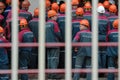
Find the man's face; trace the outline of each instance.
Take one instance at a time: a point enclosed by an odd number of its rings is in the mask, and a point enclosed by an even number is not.
[[[91,9],[90,8],[86,8],[85,11],[91,11]]]
[[[29,1],[26,0],[22,2],[22,9],[28,11],[30,5]]]
[[[4,4],[0,2],[0,14],[4,12],[5,5]]]
[[[84,29],[84,25],[80,25],[80,30],[83,30]]]
[[[4,8],[1,8],[0,6],[0,13],[1,15],[4,11]]]
[[[24,5],[23,7],[22,5],[22,9],[28,11],[29,7],[28,5]]]

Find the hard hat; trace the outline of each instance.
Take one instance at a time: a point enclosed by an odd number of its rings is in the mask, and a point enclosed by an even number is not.
[[[103,5],[102,3],[98,3],[98,7],[100,6],[104,6]]]
[[[103,4],[104,7],[108,9],[110,5],[109,1],[104,1]]]
[[[84,13],[84,12],[83,8],[80,7],[76,9],[76,15],[83,15]]]
[[[90,3],[91,2],[86,2],[84,6],[84,8],[89,9],[92,7]]]
[[[0,25],[0,33],[3,33],[4,31],[4,30]]]
[[[105,13],[105,8],[103,6],[99,6],[97,9],[97,12],[100,13]]]
[[[77,0],[72,0],[72,5],[78,5],[79,3],[79,1]]]
[[[52,10],[58,11],[59,9],[59,7],[57,3],[53,3],[51,7]]]
[[[20,22],[20,27],[23,26],[27,25],[28,24],[26,19],[21,19]]]
[[[51,2],[48,0],[46,0],[46,7],[50,7],[51,6]]]
[[[78,2],[81,2],[81,0],[78,0]]]
[[[52,17],[57,15],[56,11],[52,10],[49,10],[48,13],[48,18]]]
[[[6,0],[7,5],[8,4],[11,4],[11,0]]]
[[[109,11],[109,12],[116,13],[117,12],[117,8],[116,5],[112,4],[111,6],[110,4]]]
[[[5,4],[2,2],[0,2],[0,8],[4,9],[5,8]]]
[[[37,7],[34,11],[34,16],[38,16],[39,14],[39,9]]]
[[[114,28],[118,28],[118,26],[119,20],[117,18],[115,21],[114,19],[113,26]]]
[[[84,26],[89,27],[89,21],[86,19],[84,19],[80,21],[80,25],[86,25]]]
[[[66,5],[64,4],[66,3],[62,4],[61,4],[60,8],[60,12],[65,12]]]

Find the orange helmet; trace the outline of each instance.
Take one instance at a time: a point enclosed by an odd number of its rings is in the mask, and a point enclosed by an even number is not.
[[[0,33],[3,33],[4,31],[4,30],[0,25]]]
[[[5,8],[5,4],[2,2],[0,2],[0,8],[4,9]]]
[[[117,12],[117,8],[116,5],[112,4],[111,6],[110,4],[109,11],[109,12],[116,13]]]
[[[51,2],[48,0],[46,0],[46,7],[50,7],[51,6]]]
[[[86,19],[84,19],[80,21],[80,25],[84,25],[88,27],[89,27],[89,21]]]
[[[11,0],[6,0],[7,5],[8,4],[11,4]]]
[[[28,24],[26,19],[21,19],[20,22],[20,27],[23,26],[27,25]]]
[[[77,0],[72,0],[72,5],[78,5],[79,3],[79,1]]]
[[[63,3],[60,7],[60,12],[65,12],[66,5],[64,4]]]
[[[100,6],[104,6],[103,5],[102,3],[98,3],[98,7]]]
[[[34,16],[38,16],[39,14],[39,9],[37,7],[34,11]]]
[[[113,26],[114,28],[118,28],[118,26],[119,20],[117,18],[115,21],[114,19]]]
[[[78,2],[81,2],[81,0],[78,0]]]
[[[90,3],[91,2],[86,2],[84,6],[85,9],[90,9],[92,7]]]
[[[51,7],[52,10],[58,11],[59,9],[59,7],[57,3],[53,3]]]
[[[49,10],[48,13],[48,18],[52,17],[57,15],[56,11],[52,10]]]
[[[76,15],[83,15],[84,13],[84,12],[83,8],[80,7],[76,9]]]
[[[109,1],[104,1],[103,4],[104,7],[108,9],[110,5]]]

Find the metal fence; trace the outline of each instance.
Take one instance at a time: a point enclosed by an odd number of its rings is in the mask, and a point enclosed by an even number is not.
[[[38,80],[45,80],[45,73],[47,72],[51,72],[46,70],[45,69],[45,46],[46,46],[45,42],[45,38],[42,37],[45,37],[45,31],[44,33],[45,29],[45,0],[39,0],[40,7],[39,10],[40,8],[39,12],[40,10],[39,16],[40,14],[39,22],[42,24],[39,24],[39,35],[40,34],[39,36],[39,38],[40,36],[38,45],[39,47],[39,69],[38,69],[39,71],[36,70],[32,71],[33,70],[27,71],[27,73],[33,72],[34,73],[39,73],[38,78]],[[18,20],[17,22],[18,17],[18,13],[17,6],[19,5],[15,4],[19,1],[15,0],[12,0],[12,22],[13,20],[12,27],[13,25],[12,30],[12,36],[13,34],[12,39],[12,71],[8,71],[8,72],[6,70],[6,74],[7,73],[11,73],[12,77],[11,75],[11,80],[18,80],[18,73],[20,73],[21,72],[18,69],[18,45],[19,47],[18,42],[18,30],[16,26],[18,25]],[[72,46],[71,39],[71,35],[67,35],[70,34],[71,34],[71,12],[70,14],[71,10],[71,0],[66,0],[66,5],[67,3],[66,10],[66,26],[69,26],[69,28],[67,28],[65,32],[66,32],[65,34],[66,36],[65,45],[64,44],[61,46],[65,46],[65,70],[64,69],[58,70],[60,73],[64,73],[65,72],[65,80],[71,80],[72,78],[72,72],[74,72],[71,68],[71,51],[73,44]],[[93,11],[92,9],[92,21],[94,24],[92,26],[93,31],[92,34],[92,48],[93,46],[92,51],[92,80],[98,80],[98,72],[102,71],[103,72],[107,72],[107,71],[109,72],[110,71],[106,69],[104,70],[98,70],[98,57],[97,59],[98,53],[97,55],[98,51],[98,45],[99,47],[98,40],[98,28],[95,28],[98,26],[97,6],[98,0],[92,0],[92,5],[93,3],[92,7]],[[120,64],[119,65],[118,71],[117,69],[113,70],[113,72],[118,72],[118,78],[119,78],[118,80],[120,79]],[[118,57],[119,64],[120,62],[120,35],[119,37],[119,59]],[[120,18],[120,0],[119,1],[119,20]],[[26,72],[25,70],[22,72],[21,73],[22,73]],[[119,29],[119,34],[120,32],[120,27]],[[55,69],[56,73],[58,72]],[[95,25],[96,27],[94,27]],[[42,32],[41,34],[40,32]],[[41,3],[43,4],[40,4]],[[36,45],[37,47],[37,44]]]

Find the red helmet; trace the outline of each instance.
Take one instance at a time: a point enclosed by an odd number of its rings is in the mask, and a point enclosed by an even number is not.
[[[0,33],[3,33],[4,31],[4,30],[0,25]]]
[[[85,9],[91,9],[92,7],[90,3],[91,2],[86,2],[84,6]]]
[[[53,3],[51,7],[51,9],[56,11],[56,13],[59,9],[59,7],[57,3]]]
[[[72,5],[78,5],[79,3],[79,1],[77,0],[72,0]]]
[[[109,11],[109,12],[116,13],[117,12],[117,8],[116,5],[112,4],[111,6],[110,4]]]
[[[80,21],[80,25],[86,25],[84,26],[89,27],[89,21],[86,19],[84,19]]]
[[[106,9],[108,9],[110,5],[109,1],[105,1],[104,0],[103,5]]]
[[[11,0],[6,0],[6,4],[11,4]]]
[[[52,17],[57,15],[56,11],[52,10],[49,10],[48,13],[48,18]]]
[[[100,6],[104,6],[103,5],[102,3],[98,3],[98,7]]]

